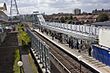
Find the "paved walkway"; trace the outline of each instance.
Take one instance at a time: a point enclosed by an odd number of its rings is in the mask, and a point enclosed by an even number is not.
[[[32,68],[32,66],[29,61],[29,56],[28,55],[29,53],[26,48],[22,48],[22,46],[20,49],[21,57],[23,64],[23,68],[25,73],[33,73]]]
[[[23,68],[25,73],[33,73],[32,70],[32,68],[29,62],[29,59],[28,55],[22,55],[22,58],[21,56],[23,63]]]

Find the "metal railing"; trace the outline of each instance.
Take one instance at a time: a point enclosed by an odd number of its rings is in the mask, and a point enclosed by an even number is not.
[[[94,35],[98,36],[99,32],[99,29],[101,28],[93,26],[82,25],[68,24],[60,23],[50,22],[46,22],[47,25],[44,26],[50,26],[62,29],[67,30],[75,31],[78,32],[88,34]]]
[[[46,22],[42,15],[37,15],[39,22],[39,24],[43,26],[47,26],[48,27],[49,26],[62,29],[64,30],[68,30],[78,32],[85,34],[93,35],[94,36],[98,36],[99,32],[99,29],[101,28],[93,26],[82,25],[68,24],[63,23],[51,22]]]
[[[39,57],[37,58],[41,61],[39,62],[44,66],[42,67],[46,69],[45,70],[46,72],[50,71],[50,64],[49,60],[50,62],[49,53],[49,49],[46,43],[44,42],[38,37],[30,31],[29,30],[28,28],[27,32],[31,38],[32,46],[31,46],[35,52],[35,54]]]

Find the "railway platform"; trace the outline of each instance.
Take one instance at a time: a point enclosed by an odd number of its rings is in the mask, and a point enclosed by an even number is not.
[[[41,35],[46,38],[50,41],[58,46],[63,50],[67,52],[69,54],[75,57],[79,60],[86,64],[100,73],[110,73],[110,69],[109,71],[110,67],[105,65],[106,64],[103,64],[100,62],[96,60],[92,57],[88,56],[87,54],[83,52],[84,53],[79,53],[77,49],[73,49],[69,48],[66,44],[61,44],[63,43],[57,42],[59,41],[55,39],[53,40],[52,41],[52,37],[47,35],[46,34],[41,32],[37,29],[34,30]]]

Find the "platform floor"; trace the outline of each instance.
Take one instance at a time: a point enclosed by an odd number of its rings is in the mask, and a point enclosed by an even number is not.
[[[83,52],[81,53],[79,53],[77,49],[72,49],[67,46],[69,45],[64,44],[59,43],[61,42],[57,42],[59,41],[55,39],[53,40],[52,41],[52,37],[47,35],[47,34],[40,32],[39,29],[35,29],[36,33],[37,32],[52,42],[60,47],[64,50],[66,51],[77,58],[80,56],[82,57],[80,58],[81,60],[82,61],[94,69],[101,73],[110,73],[110,67],[105,65],[105,64],[102,63],[97,60],[96,60],[92,57],[89,56]]]

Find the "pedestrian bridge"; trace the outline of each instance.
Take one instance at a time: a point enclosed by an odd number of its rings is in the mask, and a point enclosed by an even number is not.
[[[42,15],[40,14],[38,14],[37,17],[37,21],[39,21],[39,23],[37,24],[33,24],[35,25],[43,27],[57,32],[66,34],[71,36],[76,37],[80,39],[94,40],[98,39],[99,29],[102,29],[99,27],[91,26],[84,24],[86,25],[82,25],[68,24],[62,23],[50,22],[46,22]]]

